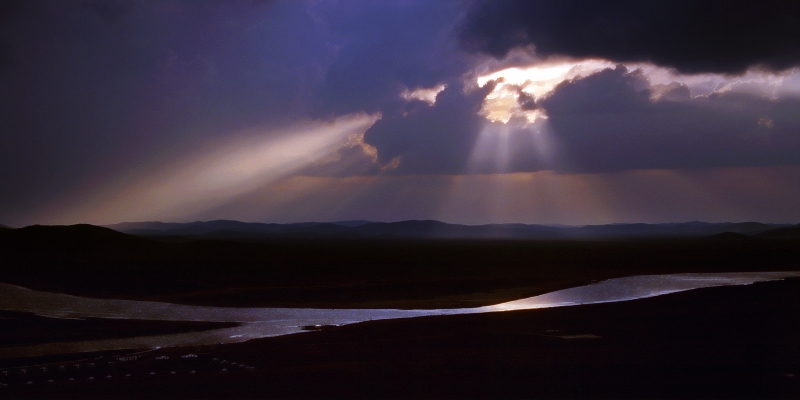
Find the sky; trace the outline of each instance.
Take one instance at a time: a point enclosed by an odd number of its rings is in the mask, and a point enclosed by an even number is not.
[[[365,1],[277,0],[13,0],[0,2],[0,225],[142,222],[228,219],[283,223],[312,221],[433,219],[462,224],[517,223],[578,225],[637,222],[732,221],[800,223],[800,2],[779,0],[735,1],[532,0],[528,1],[443,0]]]

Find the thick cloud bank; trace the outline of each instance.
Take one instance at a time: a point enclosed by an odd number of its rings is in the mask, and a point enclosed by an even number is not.
[[[800,99],[793,97],[770,99],[754,94],[732,91],[692,97],[688,86],[675,82],[669,85],[653,85],[643,72],[619,66],[587,76],[562,82],[549,94],[536,101],[536,106],[548,113],[548,119],[529,125],[515,120],[505,124],[491,122],[476,114],[492,85],[465,95],[457,85],[451,85],[440,94],[434,106],[421,105],[417,111],[385,118],[374,125],[365,133],[365,141],[376,148],[382,163],[400,156],[399,173],[498,173],[548,170],[585,173],[643,169],[689,169],[717,167],[800,165]]]
[[[378,161],[383,164],[399,157],[399,173],[459,173],[463,172],[473,146],[486,120],[478,114],[483,100],[493,87],[489,84],[466,95],[458,82],[452,82],[437,97],[435,105],[431,106],[421,101],[413,102],[407,111],[394,115],[387,115],[365,132],[364,141],[378,149]]]
[[[608,69],[585,78],[561,83],[552,94],[539,103],[548,111],[550,125],[557,138],[564,163],[561,168],[567,171],[593,172],[628,169],[683,168],[800,164],[800,100],[795,98],[772,100],[745,93],[713,93],[707,96],[690,97],[688,87],[674,84],[656,100],[652,99],[653,88],[644,76],[636,71],[630,72],[622,66],[613,70]]]
[[[741,72],[753,65],[761,64],[774,69],[783,69],[800,63],[800,2],[788,0],[730,1],[611,0],[607,1],[579,0],[571,1],[555,0],[487,1],[473,10],[467,18],[461,37],[463,47],[469,50],[483,52],[502,59],[511,48],[533,44],[539,55],[564,55],[582,58],[596,57],[620,61],[647,61],[676,68],[683,72]]]

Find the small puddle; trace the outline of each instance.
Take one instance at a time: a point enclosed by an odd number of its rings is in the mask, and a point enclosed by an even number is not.
[[[772,272],[652,275],[617,278],[491,306],[456,309],[419,310],[371,309],[253,308],[205,307],[142,301],[93,299],[63,294],[41,292],[13,285],[0,283],[0,310],[31,312],[42,316],[56,318],[111,318],[141,320],[230,322],[241,322],[242,326],[198,332],[128,338],[47,344],[0,348],[0,358],[12,358],[112,350],[191,346],[240,342],[252,339],[327,329],[336,326],[374,320],[409,318],[423,316],[469,314],[557,307],[633,300],[694,289],[719,286],[743,285],[800,276],[800,272]]]

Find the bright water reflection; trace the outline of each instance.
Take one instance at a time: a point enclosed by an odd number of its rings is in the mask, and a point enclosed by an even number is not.
[[[54,318],[113,318],[141,320],[190,321],[241,322],[242,326],[207,331],[120,339],[114,339],[0,348],[0,358],[5,358],[124,349],[187,346],[239,342],[257,338],[283,335],[302,332],[302,325],[343,325],[372,320],[408,318],[422,316],[464,314],[531,309],[632,300],[705,287],[740,285],[800,276],[800,272],[754,272],[747,273],[685,274],[636,276],[612,279],[585,286],[562,290],[528,298],[485,307],[429,310],[357,309],[255,308],[235,308],[192,306],[142,301],[92,299],[62,294],[40,292],[8,284],[0,284],[0,310],[23,311]]]

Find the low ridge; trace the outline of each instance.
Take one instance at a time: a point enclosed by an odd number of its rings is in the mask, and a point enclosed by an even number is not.
[[[5,229],[0,232],[0,238],[5,246],[21,246],[30,248],[85,247],[115,247],[151,243],[151,240],[116,231],[112,229],[86,224],[64,225],[56,225],[51,226],[43,225],[34,225],[16,229]]]
[[[794,226],[779,228],[771,230],[756,235],[760,237],[771,238],[800,238],[800,224]]]
[[[467,225],[447,223],[435,220],[412,220],[393,222],[347,221],[335,222],[314,222],[279,224],[275,223],[249,223],[225,220],[180,223],[148,222],[114,224],[107,227],[129,234],[150,237],[180,237],[185,239],[264,240],[280,237],[293,238],[353,238],[357,237],[435,239],[498,239],[531,240],[653,238],[706,237],[727,233],[750,236],[781,228],[792,228],[787,224],[768,224],[753,222],[731,223],[714,223],[698,222],[649,224],[638,223],[576,226],[561,226],[526,224],[501,224]]]

